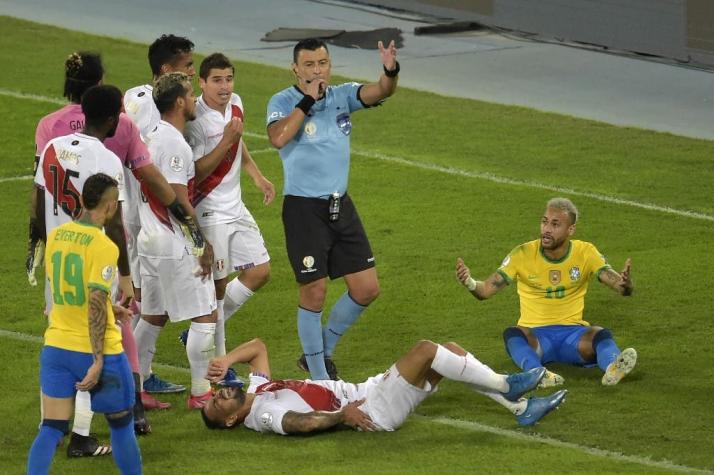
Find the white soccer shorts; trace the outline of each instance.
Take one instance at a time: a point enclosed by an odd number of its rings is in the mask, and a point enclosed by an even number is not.
[[[140,256],[140,263],[142,275],[142,296],[141,309],[143,315],[161,315],[167,313],[171,322],[177,322],[208,315],[217,308],[215,289],[212,279],[208,278],[203,281],[194,273],[199,266],[197,257],[189,255],[185,255],[180,259],[155,258]]]
[[[270,258],[259,229],[252,215],[248,212],[236,221],[208,226],[202,228],[207,239],[213,247],[215,258],[213,272],[213,279],[217,280],[227,277],[231,272],[244,270],[268,262]]]
[[[140,289],[141,287],[141,278],[137,238],[141,228],[139,224],[125,223],[124,224],[127,239],[126,241],[131,275],[134,287]]]

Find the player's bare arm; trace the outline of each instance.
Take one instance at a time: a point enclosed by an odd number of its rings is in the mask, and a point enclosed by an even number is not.
[[[275,199],[275,186],[263,175],[255,162],[249,152],[245,142],[242,143],[242,155],[241,168],[252,178],[255,185],[263,194],[263,202],[265,206],[269,204]]]
[[[235,364],[244,363],[249,365],[251,372],[256,373],[260,373],[270,379],[270,367],[267,347],[260,339],[256,338],[240,345],[227,354],[223,356],[212,358],[209,363],[207,374],[207,378],[214,383],[223,379],[229,367]]]
[[[469,290],[473,296],[479,300],[484,300],[489,298],[497,293],[509,284],[498,272],[495,272],[484,281],[474,280],[471,276],[470,270],[461,258],[457,258],[456,273],[457,280]]]
[[[374,430],[374,425],[369,417],[357,407],[365,401],[359,400],[348,404],[340,410],[334,412],[316,411],[308,413],[300,413],[292,411],[288,411],[283,417],[282,422],[282,427],[285,432],[289,434],[318,432],[330,429],[340,424],[344,424],[354,428],[358,428],[365,431],[370,431]]]
[[[623,296],[631,296],[634,290],[634,284],[631,278],[631,260],[629,257],[625,263],[623,270],[619,273],[611,268],[607,268],[600,273],[599,280]]]
[[[200,183],[213,173],[216,168],[235,144],[239,143],[243,134],[243,123],[241,119],[234,117],[228,122],[224,128],[223,136],[220,141],[212,151],[195,161],[195,179],[196,183]]]
[[[26,270],[28,278],[28,282],[33,286],[37,285],[36,273],[38,268],[43,265],[44,251],[44,243],[46,240],[46,231],[44,215],[44,190],[34,185],[32,192],[28,238],[28,245],[26,261]]]
[[[98,383],[103,366],[104,358],[103,350],[108,316],[107,304],[108,296],[107,292],[99,289],[91,289],[89,297],[88,322],[90,342],[94,361],[87,371],[85,376],[82,381],[76,384],[76,389],[86,391],[91,389]]]
[[[120,275],[119,278],[119,287],[123,303],[128,306],[134,298],[134,294],[126,242],[126,235],[123,224],[121,209],[121,203],[120,201],[117,211],[111,219],[105,223],[105,230],[106,234],[117,246],[119,250],[118,267]]]
[[[150,164],[136,170],[137,175],[141,181],[146,183],[147,185],[164,206],[168,206],[175,201],[176,197],[175,193],[166,180],[164,176],[154,164]]]
[[[385,72],[380,77],[378,81],[374,83],[365,84],[360,90],[360,97],[361,101],[368,105],[374,105],[385,99],[393,94],[397,87],[399,67],[396,59],[397,51],[394,41],[391,41],[386,49],[381,41],[378,44],[380,55]]]

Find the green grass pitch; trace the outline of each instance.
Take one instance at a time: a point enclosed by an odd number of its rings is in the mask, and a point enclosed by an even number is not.
[[[455,258],[462,256],[479,278],[490,274],[513,246],[537,236],[539,219],[546,199],[561,193],[572,198],[583,214],[575,237],[594,242],[617,269],[631,256],[637,293],[628,300],[593,281],[585,308],[588,321],[612,328],[620,347],[634,346],[640,354],[637,369],[617,387],[601,387],[599,371],[557,366],[571,393],[562,408],[533,428],[519,429],[509,412],[456,383],[446,382],[397,433],[364,434],[345,431],[293,438],[257,434],[242,428],[227,433],[205,430],[198,415],[185,410],[185,396],[169,396],[173,410],[149,414],[155,433],[140,440],[146,473],[233,473],[237,471],[335,473],[643,473],[713,472],[714,420],[709,400],[714,390],[712,290],[714,279],[714,162],[711,142],[609,125],[530,110],[401,89],[382,108],[353,114],[353,150],[350,192],[359,209],[377,258],[382,294],[344,338],[334,356],[344,378],[355,382],[383,370],[419,339],[457,341],[499,372],[516,370],[503,349],[500,331],[517,320],[517,297],[513,288],[486,302],[476,302],[454,279]],[[2,217],[0,279],[5,294],[0,307],[0,422],[0,473],[21,473],[39,421],[38,357],[41,343],[18,335],[41,336],[45,325],[41,289],[28,287],[23,270],[31,181],[17,178],[31,174],[36,122],[59,106],[65,55],[80,49],[102,52],[107,70],[106,81],[124,89],[150,80],[144,45],[0,17],[2,35],[0,87],[0,213]],[[246,180],[243,197],[261,227],[272,257],[272,280],[228,323],[229,346],[259,335],[269,345],[275,377],[302,377],[294,363],[300,352],[295,320],[297,292],[285,253],[279,201],[265,208],[256,189]],[[246,106],[247,143],[264,174],[281,190],[283,167],[265,137],[264,110],[269,96],[291,83],[290,71],[236,61],[236,87]],[[175,339],[183,326],[167,326],[159,341],[157,359],[162,376],[188,384],[186,355]],[[111,459],[68,460],[60,449],[54,460],[53,473],[116,473]],[[344,291],[341,281],[330,284],[328,307]],[[93,428],[100,438],[108,440],[107,425],[97,416]]]

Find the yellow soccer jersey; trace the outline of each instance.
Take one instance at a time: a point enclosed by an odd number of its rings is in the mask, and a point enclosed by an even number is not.
[[[583,319],[584,301],[591,275],[598,275],[605,269],[610,267],[605,258],[591,243],[571,239],[569,249],[565,256],[558,260],[551,260],[543,254],[539,239],[519,245],[506,257],[497,271],[510,283],[516,280],[520,302],[520,318],[517,325],[528,327],[536,327],[550,325],[590,325]]]
[[[122,352],[121,334],[116,325],[110,297],[112,284],[117,274],[118,247],[97,227],[79,222],[69,222],[54,229],[48,234],[45,256],[45,269],[51,285],[53,304],[49,319],[49,326],[45,333],[45,344],[68,350],[89,353],[93,353],[90,341],[88,319],[89,295],[92,289],[100,289],[107,292],[107,324],[104,346],[104,354],[118,354]]]

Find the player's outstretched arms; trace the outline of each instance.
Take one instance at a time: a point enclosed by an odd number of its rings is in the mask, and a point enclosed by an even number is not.
[[[470,270],[461,258],[457,258],[456,269],[456,277],[458,281],[468,289],[473,296],[479,300],[484,300],[489,298],[505,287],[508,283],[499,273],[495,272],[484,281],[475,280],[471,277]]]
[[[611,268],[607,268],[601,272],[598,277],[601,282],[607,285],[621,295],[626,296],[632,296],[634,289],[634,284],[631,278],[631,259],[627,258],[623,269],[620,274]]]

